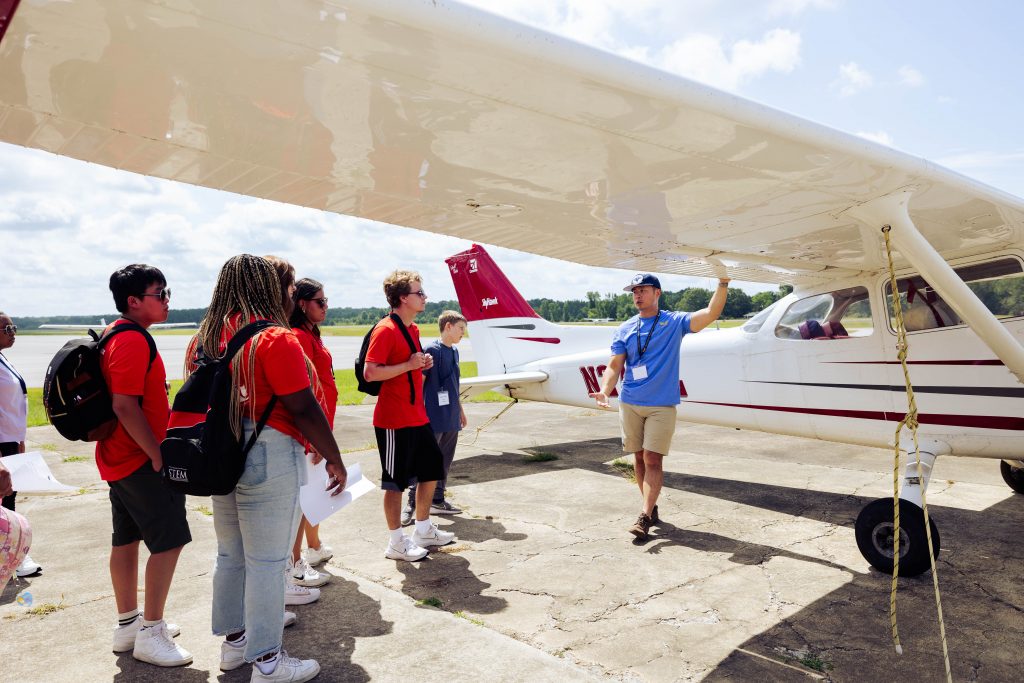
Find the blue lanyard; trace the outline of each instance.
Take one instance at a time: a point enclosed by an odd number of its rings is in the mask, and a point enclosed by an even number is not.
[[[637,342],[638,361],[641,360],[643,355],[646,351],[656,330],[658,320],[660,317],[660,310],[659,310],[653,322],[645,344],[641,348],[640,344],[641,328],[642,318],[638,317],[636,336]]]

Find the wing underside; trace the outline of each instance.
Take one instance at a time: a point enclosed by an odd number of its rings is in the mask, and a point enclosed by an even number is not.
[[[74,3],[21,3],[0,46],[0,140],[125,170],[479,241],[590,265],[709,276],[708,257],[726,263],[733,277],[749,281],[790,282],[823,280],[881,268],[884,259],[876,226],[866,226],[848,215],[850,207],[905,188],[914,190],[909,212],[920,230],[946,259],[1023,245],[1024,202],[928,162],[461,5],[438,1],[279,2],[250,0],[240,12],[237,3],[178,0],[78,0]]]

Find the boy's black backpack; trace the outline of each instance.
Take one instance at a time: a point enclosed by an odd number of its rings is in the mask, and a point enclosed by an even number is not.
[[[251,338],[276,323],[269,321],[256,321],[240,329],[230,339],[222,359],[207,358],[200,347],[197,362],[197,368],[188,378],[175,396],[166,437],[160,447],[163,462],[162,477],[173,488],[183,493],[196,496],[225,495],[233,491],[244,469],[247,456],[265,425],[277,400],[276,395],[269,401],[252,434],[246,442],[235,436],[230,425],[230,400],[233,389],[230,367],[231,360]]]
[[[370,382],[365,379],[363,373],[367,353],[373,331],[385,318],[381,318],[367,333],[364,337],[359,354],[355,361],[355,375],[357,382],[357,388],[360,392],[375,396],[379,395],[383,382],[379,381]],[[401,319],[397,314],[391,312],[390,317],[406,339],[412,353],[419,352],[408,331]],[[415,404],[415,388],[411,373],[405,373],[409,380],[410,392],[410,403]]]
[[[48,419],[65,439],[91,442],[108,438],[117,427],[118,421],[112,406],[112,398],[101,371],[101,350],[115,335],[128,331],[140,332],[145,338],[150,349],[150,367],[156,358],[157,348],[151,335],[143,327],[131,321],[116,325],[101,337],[93,330],[87,330],[90,337],[69,340],[48,364],[43,387],[43,402]]]

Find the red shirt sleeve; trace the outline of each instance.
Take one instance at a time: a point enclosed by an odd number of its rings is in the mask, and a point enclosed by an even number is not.
[[[373,363],[387,365],[395,343],[394,338],[393,327],[386,323],[381,323],[373,329],[370,342],[365,359],[366,363]]]
[[[290,329],[280,328],[272,328],[263,332],[256,351],[259,364],[274,395],[281,396],[291,394],[311,386],[306,364],[306,357],[296,336]]]
[[[142,396],[145,392],[146,374],[150,364],[150,353],[149,346],[142,334],[135,331],[129,331],[120,333],[103,348],[107,363],[109,389],[112,393],[135,396]]]

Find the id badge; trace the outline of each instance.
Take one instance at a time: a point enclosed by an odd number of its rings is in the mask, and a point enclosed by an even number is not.
[[[645,365],[640,365],[632,367],[632,374],[633,380],[642,380],[647,378],[648,374]]]
[[[442,390],[438,392],[438,406],[445,406],[449,405],[449,392],[446,390]]]

